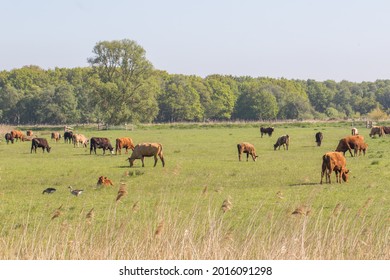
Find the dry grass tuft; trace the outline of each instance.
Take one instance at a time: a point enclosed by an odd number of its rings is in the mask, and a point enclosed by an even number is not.
[[[116,199],[116,202],[120,201],[120,200],[123,196],[127,195],[126,185],[123,183],[121,183],[121,185],[118,191]]]
[[[51,216],[51,220],[52,220],[58,217],[62,214],[62,211],[61,210],[63,205],[60,206],[60,207],[55,210],[52,217]]]
[[[230,210],[232,209],[232,204],[229,198],[228,198],[226,199],[225,199],[221,207],[222,211],[225,213]]]
[[[94,208],[93,208],[87,213],[86,217],[87,223],[91,224],[93,219],[94,219],[95,214],[94,213]]]
[[[133,213],[134,213],[138,212],[140,208],[139,201],[137,201],[133,204],[132,209]]]
[[[164,220],[162,219],[158,225],[155,232],[155,236],[156,238],[160,238],[162,234],[164,227]]]
[[[302,215],[306,216],[310,214],[311,210],[310,207],[304,205],[297,207],[292,213],[292,215]]]

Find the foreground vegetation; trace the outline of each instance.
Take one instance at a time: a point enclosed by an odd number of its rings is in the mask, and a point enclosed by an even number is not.
[[[10,144],[0,143],[0,259],[390,259],[390,209],[388,181],[390,177],[389,138],[368,138],[368,129],[357,127],[370,146],[367,155],[354,158],[347,155],[347,165],[351,171],[349,184],[320,184],[321,156],[326,152],[335,149],[339,139],[350,133],[350,126],[343,124],[278,124],[273,136],[260,138],[259,125],[221,126],[146,126],[130,131],[119,130],[103,131],[75,128],[75,131],[91,136],[109,137],[113,143],[116,137],[131,136],[136,143],[150,141],[162,143],[167,166],[162,168],[160,161],[154,169],[152,158],[145,159],[145,169],[138,160],[130,170],[126,155],[103,156],[100,149],[97,156],[89,154],[89,149],[77,148],[63,142],[51,143],[52,153],[30,154],[30,142]],[[238,161],[236,144],[242,141],[254,143],[259,155],[258,162]],[[289,151],[272,149],[277,137],[287,133],[292,138]],[[114,187],[97,187],[96,182],[101,174],[114,180]],[[323,147],[315,147],[314,135],[318,130],[324,133]],[[68,186],[85,190],[78,198],[70,194]],[[36,134],[49,139],[51,130],[35,130]],[[46,187],[53,187],[58,190],[52,195],[41,194]],[[118,198],[118,190],[122,191],[122,196]]]

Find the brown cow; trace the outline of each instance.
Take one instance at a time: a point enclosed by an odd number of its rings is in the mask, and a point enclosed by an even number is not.
[[[11,133],[12,137],[17,141],[19,138],[22,142],[23,141],[27,138],[23,133],[23,132],[16,130],[12,130]]]
[[[27,136],[33,136],[33,131],[31,130],[27,130],[26,132]]]
[[[77,143],[77,147],[79,147],[79,144],[83,144],[81,145],[86,148],[89,142],[89,139],[82,134],[73,134],[72,136],[72,140],[75,148]]]
[[[379,137],[383,136],[385,134],[384,131],[383,126],[373,126],[371,129],[371,130],[369,134],[370,137],[372,137],[376,135],[377,133],[379,136]]]
[[[144,167],[144,157],[149,157],[153,156],[155,161],[154,166],[155,167],[158,161],[157,157],[158,155],[160,159],[164,168],[165,164],[165,163],[162,150],[163,148],[161,144],[159,143],[144,143],[140,144],[137,144],[134,149],[132,155],[128,158],[130,165],[131,168],[133,165],[134,160],[139,159],[141,159],[142,163],[142,167]]]
[[[254,162],[255,161],[256,161],[258,156],[256,155],[256,151],[253,145],[249,143],[245,142],[244,142],[237,144],[238,154],[239,161],[241,161],[241,157],[242,153],[246,153],[247,157],[247,162],[250,154],[251,155]]]
[[[54,139],[56,143],[57,142],[61,139],[61,134],[58,132],[52,132],[51,135],[51,139]]]
[[[278,147],[279,149],[280,151],[280,147],[283,146],[284,150],[288,150],[289,146],[289,143],[290,139],[289,135],[284,135],[280,137],[279,137],[277,141],[274,145],[274,149],[275,151]]]
[[[356,146],[358,150],[360,146],[363,146],[364,141],[364,137],[360,135],[355,135],[353,136],[348,136],[340,140],[338,145],[335,151],[339,152],[343,152],[344,156],[347,150],[348,150],[353,158],[352,149],[353,149],[354,151]]]
[[[355,145],[354,150],[354,154],[355,156],[360,155],[363,151],[363,155],[365,155],[368,147],[368,144],[366,143],[357,143],[359,144]]]
[[[128,154],[128,149],[134,150],[135,147],[132,139],[130,138],[117,138],[116,140],[115,153],[116,155],[119,151],[120,156],[121,154],[121,149],[124,148],[126,149],[125,154]]]
[[[324,174],[326,178],[326,183],[331,183],[331,181],[330,176],[333,171],[335,171],[336,177],[336,181],[341,184],[341,178],[345,182],[349,181],[348,180],[348,175],[349,171],[346,167],[346,159],[341,152],[329,152],[323,155],[322,169],[320,185],[321,183],[322,185],[323,179]]]
[[[97,185],[101,185],[106,186],[113,185],[113,182],[111,180],[104,176],[100,176],[98,179]]]
[[[43,151],[44,154],[45,148],[49,154],[50,153],[51,147],[49,147],[47,140],[44,138],[34,138],[32,139],[31,154],[34,149],[35,154],[38,147],[41,147]]]

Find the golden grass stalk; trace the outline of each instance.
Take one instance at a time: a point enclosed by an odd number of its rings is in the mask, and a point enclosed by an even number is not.
[[[229,199],[228,197],[227,199],[225,199],[221,207],[222,211],[225,213],[230,210],[232,209],[232,204],[230,200]]]
[[[62,214],[62,211],[61,210],[63,205],[60,206],[60,207],[55,210],[52,217],[51,216],[51,220],[52,220],[58,217]]]
[[[123,196],[127,195],[126,185],[123,183],[121,183],[121,185],[119,189],[117,194],[116,201],[117,203]]]

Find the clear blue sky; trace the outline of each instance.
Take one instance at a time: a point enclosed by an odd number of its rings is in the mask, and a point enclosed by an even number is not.
[[[92,56],[92,49],[98,41],[129,39],[134,40],[146,50],[146,55],[155,68],[172,73],[205,76],[211,74],[228,74],[240,76],[264,77],[325,80],[374,81],[378,79],[390,79],[390,1],[384,0],[230,0],[160,0],[127,0],[83,0],[9,0],[1,2],[0,33],[0,70],[9,70],[27,65],[37,65],[45,69],[57,67],[88,67],[87,58]]]

